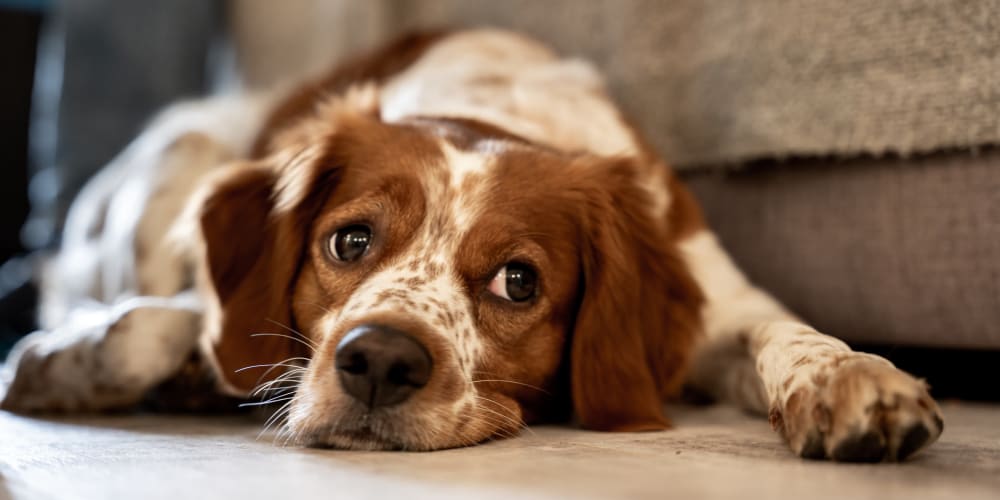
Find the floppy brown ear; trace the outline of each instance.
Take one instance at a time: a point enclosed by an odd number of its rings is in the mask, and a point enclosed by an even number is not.
[[[271,332],[292,334],[281,327],[293,328],[290,311],[291,288],[301,258],[304,236],[296,226],[291,214],[275,215],[273,194],[278,177],[273,170],[260,165],[235,165],[218,180],[202,203],[199,218],[208,284],[217,301],[208,312],[206,341],[211,343],[206,349],[215,362],[217,373],[226,389],[237,394],[248,394],[262,377],[263,369],[242,369],[249,366],[277,363],[292,357],[292,341],[276,336],[249,336],[255,333]],[[275,376],[283,370],[273,370]]]
[[[584,428],[606,431],[639,431],[664,429],[671,425],[663,413],[663,399],[679,388],[693,342],[701,327],[699,310],[703,299],[699,288],[683,264],[669,234],[666,220],[654,220],[653,203],[647,190],[641,189],[636,179],[637,166],[628,161],[619,161],[602,170],[598,186],[591,188],[584,227],[585,245],[591,245],[582,255],[584,291],[572,338],[571,353],[571,387],[576,416]]]

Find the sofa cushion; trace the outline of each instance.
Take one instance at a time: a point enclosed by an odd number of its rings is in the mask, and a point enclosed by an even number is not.
[[[938,154],[915,159],[806,160],[753,165],[741,171],[688,173],[686,180],[703,203],[708,219],[747,274],[820,330],[851,341],[972,348],[1000,348],[1000,150],[994,149],[976,155],[964,153]]]

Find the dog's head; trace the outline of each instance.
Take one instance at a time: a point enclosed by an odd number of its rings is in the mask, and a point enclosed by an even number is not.
[[[604,430],[665,429],[661,397],[677,387],[698,325],[700,293],[674,251],[666,220],[653,217],[649,188],[639,184],[640,162],[550,151],[474,124],[429,120],[389,124],[379,120],[371,94],[356,91],[327,103],[318,113],[275,138],[269,155],[255,162],[232,167],[217,177],[199,206],[207,280],[217,301],[208,316],[207,348],[226,387],[244,395],[289,367],[290,371],[269,387],[289,389],[286,428],[301,443],[351,448],[432,449],[465,445],[516,432],[524,423],[563,416],[572,408],[583,427]]]

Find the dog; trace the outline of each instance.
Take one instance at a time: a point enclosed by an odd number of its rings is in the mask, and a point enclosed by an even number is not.
[[[40,330],[20,341],[7,361],[2,408],[18,412],[103,410],[133,405],[196,357],[208,366],[218,392],[243,398],[269,393],[287,438],[302,445],[357,449],[432,450],[470,445],[516,434],[525,424],[573,419],[584,429],[603,431],[657,431],[671,427],[662,405],[686,386],[768,417],[772,427],[801,457],[845,461],[901,461],[934,442],[944,430],[941,413],[925,384],[880,357],[853,351],[843,342],[814,330],[745,278],[707,227],[696,201],[609,98],[597,70],[584,61],[561,58],[543,44],[518,34],[488,29],[409,35],[291,90],[180,103],[164,112],[84,189],[72,207],[60,252],[45,269]]]

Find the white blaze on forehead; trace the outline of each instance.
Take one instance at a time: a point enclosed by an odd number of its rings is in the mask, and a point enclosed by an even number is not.
[[[457,191],[461,190],[464,181],[471,175],[485,175],[491,158],[480,153],[476,152],[464,152],[457,149],[446,142],[441,141],[440,145],[445,157],[446,166],[450,172],[450,180],[449,187]]]
[[[457,246],[459,240],[469,229],[476,218],[482,213],[486,192],[490,185],[489,170],[494,163],[494,157],[479,151],[461,151],[442,141],[441,145],[447,168],[450,173],[447,189],[451,192],[443,199],[452,201],[451,206],[434,207],[436,200],[428,200],[428,211],[443,210],[450,212],[450,217],[441,217],[442,220],[450,220],[454,225],[455,241],[448,242]],[[447,228],[438,228],[450,233]]]

